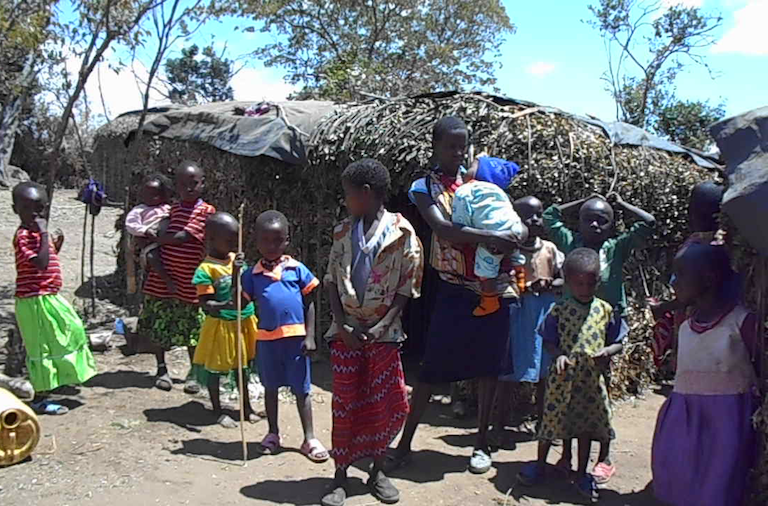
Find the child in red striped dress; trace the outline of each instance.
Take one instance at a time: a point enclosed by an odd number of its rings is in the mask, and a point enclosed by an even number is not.
[[[39,185],[27,182],[17,185],[13,190],[13,209],[22,222],[13,239],[17,273],[15,300],[15,315],[27,353],[26,359],[30,380],[36,392],[32,407],[39,413],[61,415],[69,410],[65,407],[47,400],[45,394],[62,386],[82,384],[96,374],[96,366],[81,319],[69,303],[58,294],[62,286],[62,278],[58,255],[63,243],[63,235],[50,242],[45,215],[48,201],[45,189]]]
[[[145,300],[139,323],[139,332],[150,339],[156,346],[156,356],[158,369],[155,386],[161,390],[170,391],[173,385],[165,361],[165,352],[176,346],[186,346],[192,361],[204,316],[199,307],[198,295],[192,281],[195,271],[205,257],[205,225],[207,218],[215,212],[215,208],[201,199],[205,173],[195,162],[185,161],[175,170],[175,184],[179,201],[171,207],[170,222],[165,232],[156,239],[161,246],[162,261],[174,284],[169,286],[155,270],[150,271],[144,287]],[[190,374],[186,379],[184,392],[191,394],[199,393],[200,387]]]

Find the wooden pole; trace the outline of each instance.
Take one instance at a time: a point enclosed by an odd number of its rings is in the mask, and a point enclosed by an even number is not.
[[[236,299],[237,315],[237,348],[239,397],[240,427],[242,443],[243,457],[243,466],[247,465],[248,456],[247,443],[244,428],[245,421],[244,404],[244,395],[248,395],[248,386],[244,384],[242,356],[243,352],[242,317],[242,285],[240,281],[236,279],[237,287]],[[239,220],[238,239],[238,254],[243,254],[243,227],[244,203],[240,205],[238,220]]]
[[[95,236],[95,222],[96,216],[92,214],[91,220],[90,243],[90,269],[91,301],[91,316],[95,316],[96,312],[96,281],[94,273]],[[87,209],[90,206],[86,206]]]
[[[85,202],[85,213],[84,217],[82,238],[81,253],[81,285],[85,285],[85,270],[86,252],[87,230],[87,223],[89,212],[89,205]]]

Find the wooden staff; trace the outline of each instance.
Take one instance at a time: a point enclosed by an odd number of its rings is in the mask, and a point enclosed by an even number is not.
[[[243,466],[247,466],[248,455],[247,444],[244,427],[245,422],[244,403],[244,395],[248,395],[247,385],[244,383],[242,358],[243,356],[242,313],[242,288],[241,279],[236,280],[237,286],[236,300],[237,314],[237,349],[238,371],[239,398],[240,426],[243,454]],[[238,248],[238,254],[243,254],[243,226],[244,202],[240,207],[239,211]]]

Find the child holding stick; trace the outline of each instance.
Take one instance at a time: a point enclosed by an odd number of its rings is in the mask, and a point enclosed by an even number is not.
[[[372,457],[374,462],[368,485],[373,495],[387,505],[399,501],[399,492],[383,472],[387,446],[401,430],[408,413],[408,399],[399,348],[406,338],[399,317],[408,300],[419,297],[423,270],[423,260],[421,244],[411,224],[399,214],[390,213],[383,207],[390,181],[389,172],[380,162],[370,159],[364,159],[349,165],[342,174],[342,183],[350,216],[336,227],[325,281],[334,318],[333,324],[329,331],[333,377],[333,448],[331,453],[336,463],[336,472],[332,491],[321,500],[322,506],[343,506],[347,496],[347,468],[357,460]]]
[[[237,355],[241,357],[244,411],[246,419],[253,422],[260,420],[251,407],[247,389],[247,376],[246,365],[254,358],[257,334],[257,322],[253,303],[246,304],[241,312],[242,348],[238,354],[237,312],[233,302],[233,279],[238,279],[242,266],[236,261],[233,251],[237,249],[239,222],[228,213],[218,212],[209,217],[206,223],[206,236],[208,247],[208,256],[195,272],[192,282],[197,288],[200,304],[206,316],[200,332],[200,337],[193,361],[198,381],[207,386],[217,423],[226,428],[233,428],[237,426],[233,418],[223,412],[220,400],[220,377],[238,373]]]

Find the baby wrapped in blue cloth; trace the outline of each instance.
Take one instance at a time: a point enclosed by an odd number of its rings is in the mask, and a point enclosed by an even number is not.
[[[465,183],[456,190],[454,198],[452,219],[455,223],[478,229],[501,232],[510,231],[522,238],[525,234],[525,228],[505,191],[520,168],[515,163],[491,157],[479,157],[465,177]],[[482,288],[483,292],[480,305],[473,313],[476,317],[491,314],[499,309],[500,305],[493,280],[498,277],[504,255],[493,252],[487,246],[480,244],[477,248],[475,256],[474,272],[477,277],[484,281]],[[511,255],[512,265],[524,265],[525,258],[518,249]]]

